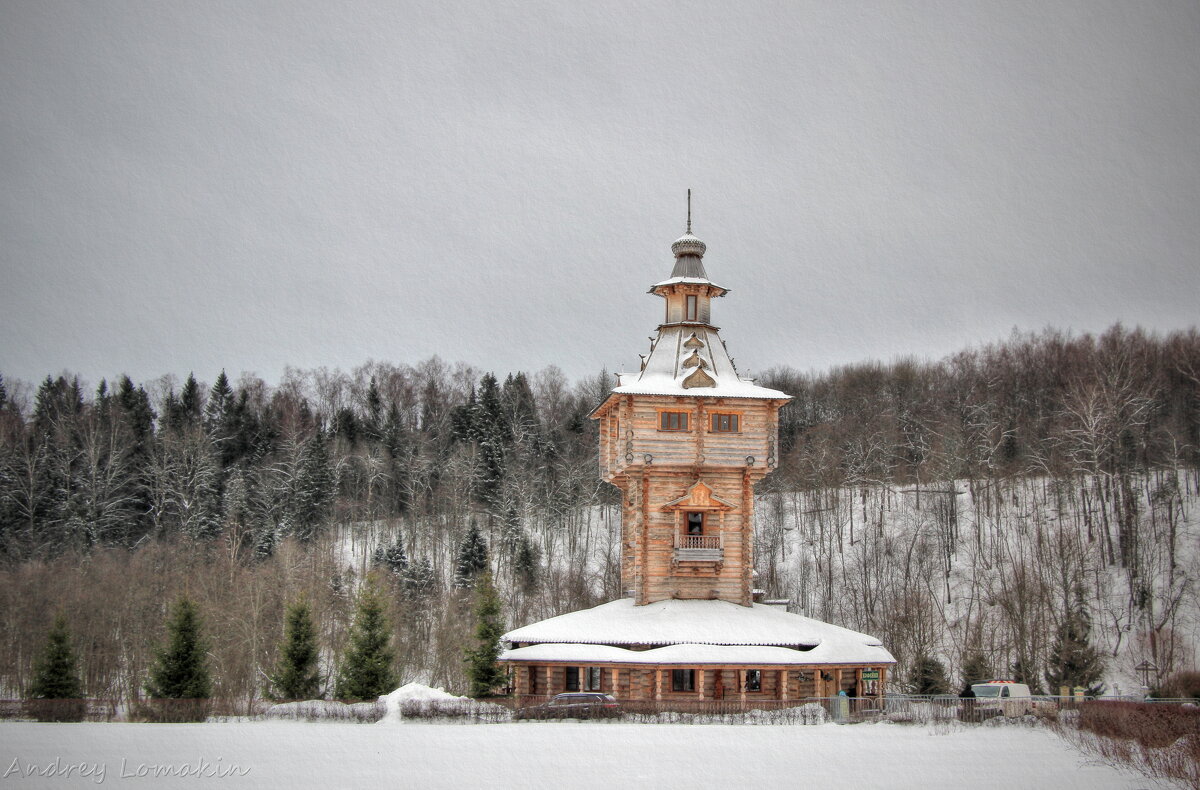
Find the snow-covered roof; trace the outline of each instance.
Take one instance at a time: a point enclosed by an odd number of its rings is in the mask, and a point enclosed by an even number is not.
[[[736,646],[683,644],[638,651],[606,645],[560,644],[533,645],[503,652],[499,659],[509,661],[587,663],[713,665],[742,664],[762,666],[779,665],[801,665],[847,663],[870,663],[885,664],[893,662],[889,653],[881,647],[875,647],[858,654],[844,654],[835,658],[823,655],[820,647],[810,651],[770,646]]]
[[[594,660],[618,660],[600,658],[598,651],[613,645],[665,645],[695,648],[701,645],[770,647],[784,649],[797,646],[805,649],[786,651],[800,656],[793,663],[894,663],[894,657],[873,637],[769,606],[757,605],[746,607],[720,600],[664,600],[636,607],[632,599],[620,599],[593,608],[563,615],[513,630],[501,637],[508,642],[528,643],[564,654],[575,644]],[[644,659],[653,663],[687,663],[687,660],[665,661]],[[657,654],[669,658],[677,653],[670,652]],[[505,654],[511,657],[525,647]],[[680,654],[695,655],[686,651],[675,651]],[[544,658],[539,660],[575,660]]]
[[[714,283],[706,277],[680,276],[672,276],[672,277],[654,284],[648,291],[652,294],[659,287],[677,284],[698,284],[709,285],[722,291],[718,296],[723,296],[730,290]]]
[[[791,396],[776,390],[765,388],[744,380],[730,381],[717,379],[717,386],[697,389],[684,388],[676,380],[660,377],[642,377],[632,384],[619,386],[613,389],[612,393],[688,397],[732,397],[789,400]]]
[[[643,369],[635,376],[624,376],[613,392],[619,394],[630,394],[699,397],[732,397],[788,400],[791,396],[779,391],[759,386],[740,377],[726,349],[715,328],[700,323],[663,325]],[[684,382],[700,368],[713,382],[711,386],[685,387]]]
[[[697,237],[692,234],[689,229],[683,236],[673,242],[671,247],[672,251],[677,257],[690,256],[701,258],[704,254],[706,250],[706,244]]]

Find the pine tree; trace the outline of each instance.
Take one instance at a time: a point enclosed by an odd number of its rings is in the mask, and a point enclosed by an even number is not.
[[[275,673],[271,677],[271,695],[274,699],[287,700],[304,700],[321,698],[321,678],[318,671],[318,648],[315,628],[308,602],[300,601],[288,607],[286,615],[285,632]]]
[[[210,391],[204,410],[204,423],[210,433],[223,434],[233,405],[233,391],[225,371],[222,370]]]
[[[370,379],[366,400],[366,414],[363,424],[364,431],[370,438],[378,440],[382,436],[383,422],[383,401],[376,378],[373,374]]]
[[[237,400],[224,370],[222,370],[210,391],[204,409],[203,425],[219,459],[222,471],[221,482],[223,487],[224,477],[223,470],[230,466],[236,458],[238,450],[237,433]]]
[[[349,638],[349,645],[340,666],[335,695],[340,700],[372,700],[393,690],[396,684],[396,678],[392,667],[393,655],[390,645],[390,628],[384,614],[382,602],[373,585],[369,581],[359,595],[358,608]]]
[[[506,473],[506,450],[511,441],[511,428],[502,406],[499,386],[494,376],[489,372],[483,376],[480,383],[478,405],[474,415],[473,433],[479,448],[478,461],[477,489],[479,501],[494,512],[499,504],[503,481]]]
[[[181,427],[191,427],[199,424],[202,412],[202,399],[199,384],[191,371],[181,392],[179,404],[180,408],[179,414]]]
[[[1090,643],[1091,621],[1084,602],[1082,589],[1076,592],[1076,603],[1059,627],[1056,640],[1050,652],[1045,679],[1052,693],[1057,693],[1059,688],[1065,686],[1072,689],[1077,687],[1086,688],[1088,696],[1098,696],[1104,692],[1104,685],[1100,682],[1104,669],[1103,657]]]
[[[40,721],[77,721],[82,719],[86,709],[76,655],[72,646],[67,621],[60,613],[55,619],[41,653],[35,661],[33,678],[28,695],[31,699],[51,701],[29,704],[31,714]]]
[[[432,563],[428,558],[420,558],[411,562],[403,576],[403,581],[405,594],[409,599],[420,600],[432,595],[436,582],[434,570]]]
[[[963,682],[963,687],[959,696],[966,696],[973,684],[983,682],[992,679],[992,669],[987,659],[980,649],[973,649],[966,657],[961,670]]]
[[[319,534],[331,512],[336,490],[336,481],[329,454],[326,438],[321,430],[317,430],[302,449],[292,502],[292,530],[304,542],[310,541]]]
[[[348,407],[342,407],[335,412],[332,423],[332,435],[342,436],[351,447],[357,444],[359,432],[359,422],[353,410]]]
[[[472,587],[477,576],[489,568],[488,551],[487,545],[476,523],[472,521],[467,533],[460,545],[455,569],[454,582],[455,587],[464,588]]]
[[[168,631],[166,644],[158,649],[146,688],[147,693],[154,699],[207,699],[211,694],[211,684],[205,654],[205,644],[201,633],[202,623],[196,607],[188,598],[184,597],[176,603],[167,624]]]
[[[910,678],[910,684],[913,694],[922,695],[937,695],[949,693],[950,689],[944,665],[936,659],[930,656],[921,656],[914,662]]]
[[[506,675],[497,662],[501,650],[500,639],[505,629],[501,618],[501,603],[490,574],[485,572],[479,576],[476,586],[476,599],[474,612],[476,620],[475,636],[477,647],[465,650],[465,659],[468,665],[468,673],[471,683],[471,697],[491,696],[493,690],[506,682]]]
[[[403,534],[398,533],[395,539],[391,544],[378,546],[374,553],[373,558],[375,564],[386,568],[398,577],[403,578],[408,570],[409,562],[404,546]]]
[[[537,590],[540,579],[538,551],[526,534],[522,533],[519,540],[514,565],[514,575],[521,591],[528,594]]]

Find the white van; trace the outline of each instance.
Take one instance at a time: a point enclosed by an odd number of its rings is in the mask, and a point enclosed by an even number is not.
[[[985,714],[992,711],[1011,717],[1021,716],[1032,712],[1034,707],[1028,685],[1005,680],[994,680],[983,683],[972,684],[971,688],[976,700],[976,709]]]

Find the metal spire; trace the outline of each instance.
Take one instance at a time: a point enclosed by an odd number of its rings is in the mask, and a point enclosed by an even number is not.
[[[690,187],[687,191],[687,221],[686,234],[692,234],[691,219],[691,191]]]

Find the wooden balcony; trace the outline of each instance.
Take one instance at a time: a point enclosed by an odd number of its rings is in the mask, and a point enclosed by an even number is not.
[[[723,561],[723,535],[693,535],[676,533],[675,537],[674,550],[674,561],[679,562],[704,562],[719,563]]]

